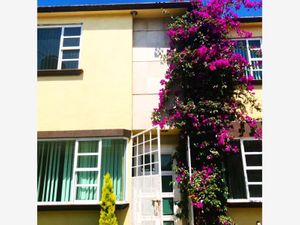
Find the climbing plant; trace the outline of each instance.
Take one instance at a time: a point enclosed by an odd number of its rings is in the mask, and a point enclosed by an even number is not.
[[[233,31],[240,37],[251,37],[251,33],[240,29],[240,24],[235,11],[242,6],[249,9],[256,9],[261,7],[261,2],[253,2],[246,0],[212,0],[204,5],[201,0],[191,2],[190,8],[182,15],[173,18],[167,33],[170,39],[170,46],[166,58],[169,66],[164,79],[160,81],[163,88],[159,91],[159,105],[154,110],[152,118],[153,124],[162,127],[178,128],[180,132],[180,140],[175,156],[177,163],[176,171],[177,175],[176,181],[182,192],[182,201],[178,203],[182,211],[177,216],[187,218],[187,198],[191,199],[195,214],[195,225],[229,225],[235,223],[227,215],[227,206],[228,191],[224,178],[224,159],[226,154],[235,154],[240,150],[234,145],[233,138],[230,132],[233,128],[233,121],[242,124],[248,124],[252,130],[252,134],[257,138],[261,138],[261,129],[257,127],[257,120],[249,116],[248,108],[260,111],[260,107],[255,98],[253,90],[253,76],[247,72],[251,66],[247,60],[234,51],[237,42],[229,38]],[[192,173],[189,173],[186,156],[187,142],[189,136],[192,162]]]

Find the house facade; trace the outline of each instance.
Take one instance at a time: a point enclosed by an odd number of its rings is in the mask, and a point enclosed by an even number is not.
[[[161,87],[159,82],[164,76],[167,66],[161,57],[168,49],[167,25],[171,16],[182,14],[186,9],[187,3],[147,3],[143,4],[132,4],[38,7],[38,14],[38,156],[37,186],[38,225],[62,224],[67,225],[97,225],[99,217],[99,204],[104,173],[110,172],[113,180],[114,190],[117,197],[116,212],[119,224],[147,224],[180,225],[184,223],[175,216],[178,209],[176,204],[180,199],[180,193],[177,187],[170,184],[175,175],[172,169],[173,162],[172,155],[175,151],[178,139],[178,130],[162,129],[151,125],[151,113],[158,103],[158,92]],[[261,141],[251,139],[246,131],[245,136],[237,138],[242,150],[236,159],[228,159],[227,172],[227,180],[231,195],[228,201],[229,213],[239,225],[250,225],[262,220],[262,152]],[[253,33],[253,38],[239,41],[247,50],[238,49],[249,61],[261,61],[261,57],[253,56],[252,51],[261,49],[262,26],[260,17],[241,18],[243,28]],[[256,79],[255,93],[260,102],[262,89],[261,82],[262,76],[261,68],[257,68],[252,71]],[[261,119],[261,113],[253,112],[254,117]]]

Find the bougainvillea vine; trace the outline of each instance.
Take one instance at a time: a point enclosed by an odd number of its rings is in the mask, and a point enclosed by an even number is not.
[[[182,210],[178,217],[187,217],[187,196],[191,199],[195,214],[195,225],[230,225],[235,223],[227,215],[227,203],[228,193],[224,177],[223,161],[226,154],[234,154],[240,150],[232,143],[233,138],[230,132],[233,128],[233,122],[248,124],[257,138],[261,138],[261,131],[257,126],[257,121],[248,115],[247,107],[260,111],[260,107],[255,98],[253,90],[253,76],[246,72],[250,67],[249,63],[242,55],[235,53],[234,49],[237,42],[229,38],[231,33],[235,32],[240,37],[246,38],[251,37],[251,33],[240,29],[240,23],[235,12],[242,6],[246,8],[253,9],[261,7],[261,2],[256,2],[245,0],[212,0],[203,5],[201,0],[191,1],[191,6],[183,15],[172,18],[167,34],[170,39],[170,48],[167,53],[167,61],[169,66],[164,79],[160,81],[163,88],[159,91],[159,105],[154,110],[152,119],[154,125],[158,125],[162,128],[167,126],[180,129],[180,139],[175,158],[177,162],[176,174],[177,172],[176,182],[180,188],[184,199],[178,204]],[[188,171],[186,156],[187,136],[189,136],[192,159],[192,174]]]

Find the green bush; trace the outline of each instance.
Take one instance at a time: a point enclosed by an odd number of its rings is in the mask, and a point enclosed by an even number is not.
[[[113,186],[111,178],[109,173],[107,173],[104,177],[104,184],[102,190],[102,195],[100,203],[100,214],[99,225],[118,225],[118,222],[115,214],[115,210],[116,196],[113,191]]]

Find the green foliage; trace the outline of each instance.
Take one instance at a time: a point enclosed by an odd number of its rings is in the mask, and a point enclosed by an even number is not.
[[[104,177],[104,184],[102,190],[102,195],[100,205],[101,210],[100,213],[99,225],[118,225],[118,222],[115,214],[115,210],[116,196],[113,191],[113,186],[111,178],[109,173],[107,173]]]

